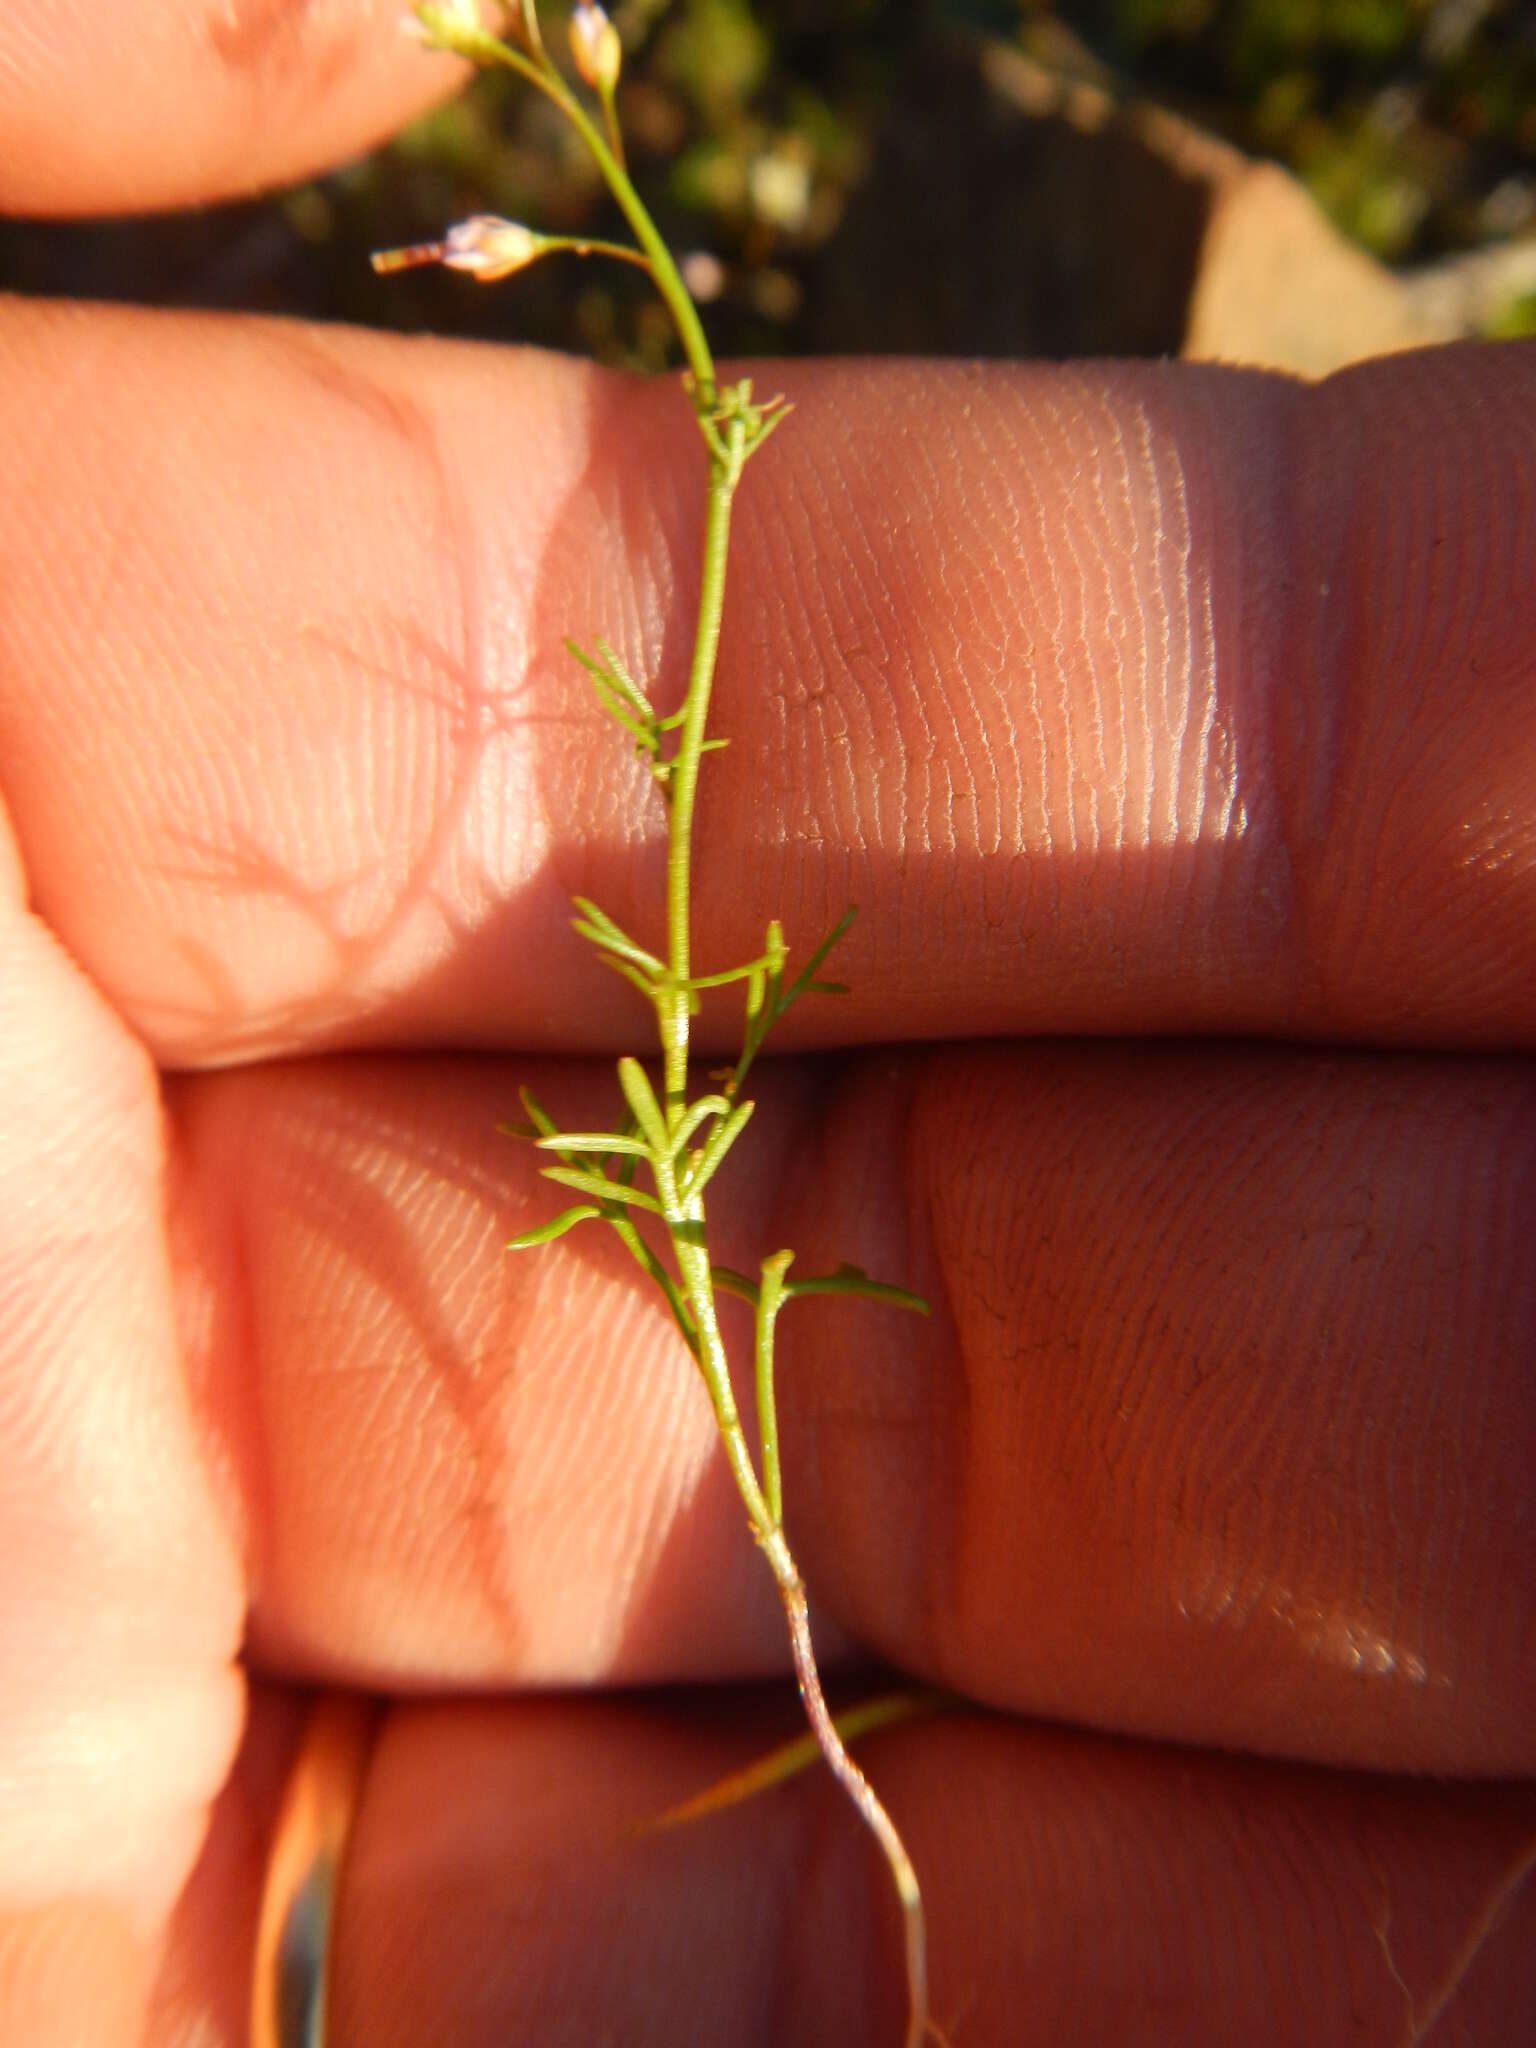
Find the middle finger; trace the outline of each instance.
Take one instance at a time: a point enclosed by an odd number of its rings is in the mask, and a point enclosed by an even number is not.
[[[1146,1733],[1338,1760],[1473,1772],[1529,1767],[1530,1556],[1521,1536],[1533,1422],[1536,1256],[1527,1223],[1536,1164],[1536,1086],[1520,1063],[1212,1047],[1167,1048],[969,1046],[777,1064],[761,1074],[762,1115],[719,1178],[720,1260],[753,1270],[764,1250],[794,1246],[801,1275],[850,1259],[930,1296],[928,1321],[864,1303],[808,1302],[783,1317],[780,1381],[790,1527],[824,1616],[902,1665],[999,1704]],[[695,1369],[660,1308],[601,1224],[509,1261],[504,1240],[559,1206],[530,1154],[494,1133],[526,1079],[576,1128],[614,1111],[612,1076],[588,1065],[356,1056],[174,1083],[176,1244],[194,1366],[222,1430],[251,1565],[255,1641],[268,1664],[398,1685],[654,1679],[762,1671],[784,1663],[782,1623],[721,1461]]]

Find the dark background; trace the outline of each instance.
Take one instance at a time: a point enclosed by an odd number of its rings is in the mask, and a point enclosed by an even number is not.
[[[628,0],[613,9],[627,48],[621,108],[636,178],[673,248],[716,258],[707,322],[723,354],[877,350],[1051,355],[1176,352],[1207,209],[1198,178],[1153,179],[1121,116],[1154,103],[1247,153],[1288,165],[1347,237],[1386,263],[1406,267],[1536,235],[1536,7],[1523,0],[1140,0]],[[669,329],[640,276],[618,266],[549,261],[494,292],[435,269],[376,280],[366,262],[370,248],[431,237],[465,213],[486,209],[560,231],[621,232],[595,176],[550,107],[511,77],[488,76],[371,157],[267,199],[183,216],[104,223],[0,223],[0,284],[25,292],[291,313],[383,327],[529,339],[645,368],[668,360]],[[1536,333],[1536,292],[1517,288],[1478,316],[1482,332]],[[548,40],[561,48],[563,7],[549,9]]]

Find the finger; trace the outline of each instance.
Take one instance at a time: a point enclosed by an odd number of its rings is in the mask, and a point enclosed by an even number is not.
[[[211,1809],[200,1853],[154,1955],[143,2038],[147,2048],[185,2048],[188,2043],[208,2044],[208,2048],[267,2048],[249,2035],[264,1883],[275,1848],[278,1817],[316,1708],[307,1696],[257,1682],[251,1688],[248,1719],[240,1749]]]
[[[709,764],[697,826],[695,957],[715,965],[752,957],[776,914],[801,958],[852,901],[861,914],[837,958],[850,998],[804,1004],[784,1029],[827,1038],[1197,1030],[1442,1044],[1536,1042],[1536,724],[1530,716],[1536,643],[1536,348],[1462,349],[1375,363],[1314,388],[1200,367],[795,366],[782,377],[799,410],[748,474],[739,513],[714,726],[733,743]],[[697,573],[700,461],[674,384],[638,385],[555,360],[292,328],[13,306],[0,329],[0,402],[18,484],[0,514],[7,588],[0,760],[41,904],[79,958],[165,1059],[188,1065],[345,1042],[627,1047],[636,1010],[567,927],[573,890],[658,942],[663,824],[645,773],[603,719],[561,636],[607,634],[670,704],[685,668]],[[740,1013],[723,998],[702,1027],[721,1046]],[[81,403],[110,365],[112,407]]]
[[[239,1574],[205,1467],[206,1443],[182,1375],[161,1221],[163,1146],[154,1070],[19,896],[8,837],[0,841],[0,1299],[0,1889],[0,2040],[64,2039],[51,2025],[74,2027],[68,2038],[114,2044],[135,2037],[145,1954],[198,1852],[204,1806],[225,1771],[239,1732],[240,1690],[232,1665],[243,1619]]]
[[[364,0],[293,4],[287,0],[138,0],[130,7],[89,0],[67,9],[7,9],[0,28],[0,212],[58,214],[146,211],[236,197],[329,168],[367,150],[463,82],[465,66],[424,52],[395,30],[407,10]]]
[[[1176,1752],[959,1714],[873,1739],[860,1750],[910,1843],[926,1892],[935,2017],[961,2048],[1009,2048],[1022,2037],[1112,2044],[1345,2043],[1423,2038],[1442,2016],[1491,2048],[1514,2048],[1530,2008],[1536,1814],[1528,1788],[1427,1786]],[[792,1710],[717,1693],[700,1700],[427,1706],[394,1710],[375,1752],[344,1872],[334,1943],[330,2039],[347,2044],[624,2040],[882,2044],[901,2038],[902,1992],[896,1917],[883,1867],[838,1794],[819,1773],[697,1827],[637,1838],[636,1824],[778,1739]]]
[[[812,1581],[815,1610],[899,1665],[1001,1706],[1164,1737],[1386,1767],[1492,1773],[1531,1769],[1532,1568],[1523,1526],[1532,1445],[1536,1254],[1527,1226],[1536,1160],[1536,1092],[1523,1065],[1225,1049],[1156,1053],[1104,1048],[966,1049],[774,1068],[749,1136],[718,1177],[719,1261],[754,1271],[762,1246],[794,1246],[803,1277],[850,1259],[929,1296],[929,1320],[860,1302],[795,1304],[781,1319],[779,1383],[790,1534]],[[612,1115],[618,1092],[606,1075],[486,1062],[348,1058],[178,1083],[174,1218],[185,1313],[244,1504],[255,1644],[267,1666],[394,1687],[714,1678],[784,1667],[784,1627],[718,1452],[709,1405],[658,1298],[600,1225],[510,1259],[501,1246],[568,1198],[536,1178],[536,1156],[496,1135],[492,1119],[527,1078],[574,1129]]]

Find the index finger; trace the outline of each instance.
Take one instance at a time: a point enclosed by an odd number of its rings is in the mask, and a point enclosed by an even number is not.
[[[1025,1032],[1218,1032],[1434,1045],[1536,1042],[1536,347],[1436,351],[1367,365],[1316,387],[1196,366],[783,365],[796,413],[749,473],[738,510],[712,730],[731,739],[700,785],[694,954],[702,970],[752,955],[776,915],[801,959],[851,901],[861,913],[836,962],[854,995],[798,1009],[799,1042]],[[658,936],[665,835],[647,777],[604,720],[562,637],[607,635],[667,705],[681,688],[697,587],[701,458],[678,390],[535,355],[280,325],[15,304],[0,314],[0,423],[15,485],[0,505],[0,770],[39,907],[163,1060],[185,1066],[341,1044],[451,1044],[601,1051],[633,1040],[633,999],[568,929],[570,894],[585,893],[647,941]],[[705,1011],[704,1043],[732,1043],[735,1005]]]

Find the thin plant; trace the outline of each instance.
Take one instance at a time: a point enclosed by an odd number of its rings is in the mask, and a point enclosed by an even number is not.
[[[701,1374],[750,1529],[772,1573],[784,1609],[800,1694],[817,1748],[880,1845],[893,1878],[902,1914],[908,1999],[906,2048],[938,2033],[928,2017],[924,1917],[917,1876],[897,1828],[847,1749],[823,1695],[810,1632],[806,1591],[786,1537],[774,1381],[776,1321],[789,1302],[810,1295],[858,1295],[889,1306],[927,1312],[921,1298],[846,1264],[818,1277],[792,1279],[789,1249],[765,1255],[756,1280],[711,1260],[706,1191],[754,1112],[744,1085],[772,1027],[804,996],[845,993],[820,970],[853,918],[849,908],[791,978],[781,923],[769,922],[760,953],[723,971],[696,971],[691,940],[692,829],[702,759],[727,742],[707,730],[721,623],[733,502],[745,467],[787,415],[781,399],[757,400],[750,380],[721,383],[694,302],[627,172],[615,96],[623,57],[618,33],[601,8],[585,0],[571,11],[568,42],[581,93],[555,65],[541,36],[535,0],[513,0],[500,37],[483,26],[475,0],[426,0],[407,23],[427,47],[514,73],[552,102],[587,147],[634,237],[633,245],[539,233],[493,215],[473,215],[435,241],[375,255],[381,273],[436,262],[490,283],[560,250],[617,259],[646,269],[674,325],[687,366],[682,387],[707,456],[701,579],[692,657],[682,706],[663,716],[607,640],[567,647],[589,677],[598,703],[646,765],[667,820],[664,958],[639,942],[592,900],[575,898],[575,929],[652,1007],[660,1040],[661,1092],[637,1056],[620,1058],[616,1071],[623,1105],[613,1130],[562,1130],[530,1090],[521,1091],[526,1121],[503,1126],[549,1157],[543,1175],[578,1198],[557,1215],[512,1239],[510,1249],[529,1251],[589,1222],[608,1226],[662,1297]],[[702,990],[739,986],[745,999],[741,1049],[733,1065],[691,1094],[690,1031]],[[753,1381],[760,1453],[755,1463],[736,1402],[716,1307],[721,1292],[744,1298],[754,1313]]]

